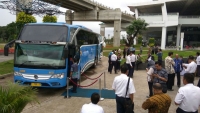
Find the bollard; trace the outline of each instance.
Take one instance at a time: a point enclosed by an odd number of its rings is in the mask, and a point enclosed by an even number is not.
[[[81,69],[80,67],[79,76],[79,85],[81,85]]]
[[[101,78],[99,78],[99,90],[100,100],[103,101],[104,99],[105,98],[101,98],[101,89],[102,91],[101,86]]]
[[[108,89],[106,87],[106,75],[104,71],[104,89]]]
[[[66,98],[69,98],[69,77],[67,77],[67,94]]]

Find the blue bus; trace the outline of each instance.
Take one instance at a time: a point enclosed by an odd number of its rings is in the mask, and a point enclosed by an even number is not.
[[[14,65],[14,82],[18,82],[22,85],[29,85],[35,87],[42,87],[59,88],[67,86],[67,77],[69,77],[70,67],[70,59],[76,58],[78,62],[79,69],[79,73],[85,72],[88,69],[93,66],[95,67],[102,56],[104,40],[102,36],[83,26],[77,25],[69,25],[65,23],[30,23],[25,25],[19,35],[17,40],[11,42],[15,42]],[[8,49],[12,43],[8,43],[4,48],[6,57],[8,54]]]

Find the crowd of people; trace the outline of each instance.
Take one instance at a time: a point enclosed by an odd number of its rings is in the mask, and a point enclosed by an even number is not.
[[[174,100],[175,104],[175,105],[179,105],[179,106],[176,111],[178,113],[198,113],[198,109],[200,105],[200,79],[197,86],[193,85],[195,76],[200,76],[199,67],[200,69],[200,55],[198,51],[196,55],[197,57],[195,62],[195,60],[194,56],[190,55],[185,63],[182,56],[180,58],[178,54],[177,53],[173,59],[173,52],[169,52],[167,57],[164,60],[164,69],[162,66],[163,61],[162,60],[162,50],[158,48],[157,56],[158,54],[158,61],[154,61],[154,57],[152,56],[150,52],[146,60],[148,61],[146,70],[147,72],[147,78],[149,90],[149,94],[147,97],[148,99],[142,104],[142,108],[146,110],[147,108],[149,111],[149,113],[168,113],[169,108],[171,104],[171,98],[167,93],[167,91],[175,91],[173,90],[175,75],[177,76],[177,87],[179,87],[179,91],[178,92]],[[124,107],[122,103],[128,99],[132,100],[134,106],[134,95],[135,91],[134,84],[129,84],[128,90],[129,90],[128,94],[125,98],[124,94],[126,91],[126,85],[129,77],[134,77],[130,74],[132,74],[132,70],[130,68],[134,67],[131,62],[131,56],[133,56],[134,52],[135,51],[130,51],[130,52],[126,57],[126,62],[127,72],[123,71],[124,67],[122,65],[121,69],[121,73],[123,73],[115,78],[113,84],[113,89],[115,90],[117,107],[117,113],[125,113],[126,109],[126,107]],[[180,87],[181,86],[181,82],[180,77],[182,74],[183,76],[183,87]],[[190,100],[194,100],[192,104]],[[196,72],[197,69],[197,74]],[[124,76],[127,75],[126,77]]]
[[[173,99],[175,105],[178,105],[176,113],[197,113],[200,105],[200,78],[197,87],[194,83],[195,76],[200,77],[200,54],[198,51],[196,54],[196,58],[192,55],[188,56],[187,61],[183,61],[183,57],[173,53],[174,52],[168,52],[168,55],[163,61],[162,56],[162,50],[157,48],[154,52],[158,57],[158,61],[155,61],[154,57],[150,51],[146,60],[147,64],[146,69],[149,92],[147,98],[143,103],[141,107],[145,110],[147,110],[151,113],[168,113],[172,100],[172,98],[168,95],[167,91],[174,91],[173,89],[175,82],[175,75],[177,78],[177,82],[176,84],[179,89],[176,95],[174,101]],[[131,49],[125,48],[122,57],[126,59],[125,63],[120,66],[121,62],[121,50],[114,50],[109,54],[108,59],[109,57],[108,64],[109,62],[108,71],[111,75],[113,67],[116,74],[121,70],[121,74],[115,77],[112,85],[112,89],[114,89],[116,96],[116,103],[117,113],[134,113],[134,93],[136,93],[136,89],[135,89],[133,80],[134,74],[135,66],[137,66],[137,62],[141,60],[140,55],[142,52],[141,47],[139,55],[135,55],[135,50],[131,51]],[[184,77],[181,83],[181,76]],[[103,112],[92,112],[95,113],[104,113]],[[129,102],[129,105],[126,103]],[[102,108],[97,108],[100,109]]]
[[[108,58],[108,71],[111,75],[112,73],[113,68],[114,66],[114,71],[116,75],[120,70],[120,67],[122,59],[126,59],[126,65],[127,65],[129,70],[129,74],[127,74],[131,77],[133,77],[134,72],[135,68],[137,71],[139,66],[142,62],[142,59],[141,54],[143,52],[141,52],[142,50],[140,51],[141,53],[139,53],[136,55],[135,56],[135,51],[133,47],[132,49],[134,50],[132,51],[129,49],[131,48],[125,47],[123,51],[123,57],[121,57],[121,51],[120,49],[116,50],[113,50],[113,51],[109,53]]]

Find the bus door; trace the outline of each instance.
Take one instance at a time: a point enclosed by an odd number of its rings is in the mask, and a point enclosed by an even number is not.
[[[67,76],[70,77],[71,65],[73,64],[73,60],[76,53],[76,49],[75,45],[69,45],[68,48],[68,53],[69,51],[68,56],[68,69]]]

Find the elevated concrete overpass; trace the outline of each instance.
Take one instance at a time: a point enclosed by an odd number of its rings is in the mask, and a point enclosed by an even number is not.
[[[66,23],[71,24],[72,24],[72,21],[100,21],[104,23],[104,26],[101,26],[101,27],[100,31],[101,35],[105,36],[105,30],[106,24],[109,24],[109,27],[114,27],[114,40],[113,46],[115,47],[119,47],[120,45],[120,32],[122,31],[121,24],[130,24],[131,20],[132,22],[134,18],[134,16],[125,12],[122,12],[119,8],[115,9],[111,8],[97,2],[95,2],[92,0],[42,0],[51,4],[58,5],[61,7],[69,9],[69,10],[66,11]]]

